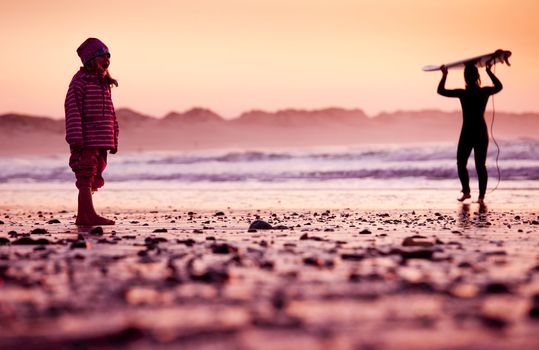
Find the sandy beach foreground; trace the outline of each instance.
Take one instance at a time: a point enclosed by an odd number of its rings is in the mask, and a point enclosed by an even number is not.
[[[171,348],[228,349],[537,349],[539,345],[539,214],[529,210],[489,210],[473,204],[458,207],[454,210],[239,210],[190,212],[177,210],[107,212],[118,221],[114,227],[76,228],[72,212],[50,212],[16,209],[2,211],[0,232],[0,348],[81,349],[109,348],[150,349]],[[259,221],[257,229],[248,227],[259,219],[274,227],[267,230]]]

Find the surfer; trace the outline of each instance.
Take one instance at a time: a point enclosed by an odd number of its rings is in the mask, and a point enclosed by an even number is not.
[[[446,89],[445,85],[448,73],[447,66],[441,66],[442,77],[439,83],[437,93],[446,97],[455,97],[459,98],[462,108],[463,122],[458,145],[457,156],[458,175],[462,186],[462,195],[458,200],[463,201],[471,197],[469,183],[469,177],[467,169],[467,162],[473,148],[474,151],[475,164],[478,177],[479,187],[479,191],[478,202],[483,205],[487,186],[488,176],[486,165],[486,161],[489,138],[487,126],[484,118],[484,114],[489,97],[501,91],[503,87],[500,81],[491,70],[492,65],[490,61],[486,63],[486,71],[495,86],[489,87],[481,87],[480,75],[477,67],[473,64],[467,64],[464,69],[465,89]]]

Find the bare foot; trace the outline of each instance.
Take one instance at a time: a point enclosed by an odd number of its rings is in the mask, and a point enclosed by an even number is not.
[[[91,189],[90,187],[83,187],[79,188],[78,203],[78,211],[77,218],[75,224],[83,226],[106,225],[114,225],[115,221],[104,218],[100,216],[96,213],[93,205]]]
[[[486,204],[484,202],[484,197],[478,197],[477,202],[478,203],[481,205],[482,205]]]
[[[95,216],[91,215],[93,216],[78,216],[76,220],[75,224],[81,226],[88,226],[107,225],[114,225],[115,221],[96,215]]]
[[[458,201],[462,202],[466,200],[467,199],[471,198],[471,195],[468,193],[463,193],[461,197],[457,199]]]

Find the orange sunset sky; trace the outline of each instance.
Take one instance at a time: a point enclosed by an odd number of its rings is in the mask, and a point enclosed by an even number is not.
[[[496,73],[504,84],[504,90],[496,98],[496,109],[516,112],[539,111],[539,1],[464,0],[448,1],[418,0],[399,1],[377,0],[256,0],[190,1],[84,0],[10,1],[0,0],[0,37],[2,42],[0,93],[0,113],[13,112],[63,118],[63,103],[69,81],[80,65],[75,49],[88,36],[98,37],[108,45],[112,54],[110,72],[121,84],[113,93],[115,107],[129,107],[143,113],[159,117],[173,110],[182,111],[195,106],[207,107],[230,119],[249,109],[276,110],[286,108],[316,109],[333,106],[364,109],[370,115],[385,111],[432,108],[455,110],[460,108],[458,101],[438,96],[435,90],[441,74],[421,72],[421,66],[449,62],[493,51],[499,48],[513,51],[512,66],[497,65]],[[463,87],[462,71],[450,71],[447,87]],[[483,85],[491,83],[483,73]]]

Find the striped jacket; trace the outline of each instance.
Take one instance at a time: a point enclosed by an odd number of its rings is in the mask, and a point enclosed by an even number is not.
[[[118,143],[118,136],[119,130],[115,112],[111,97],[111,91],[110,86],[103,81],[97,74],[88,72],[82,67],[74,76],[69,86],[65,102],[66,141],[71,147],[84,148],[94,148],[117,149]]]

